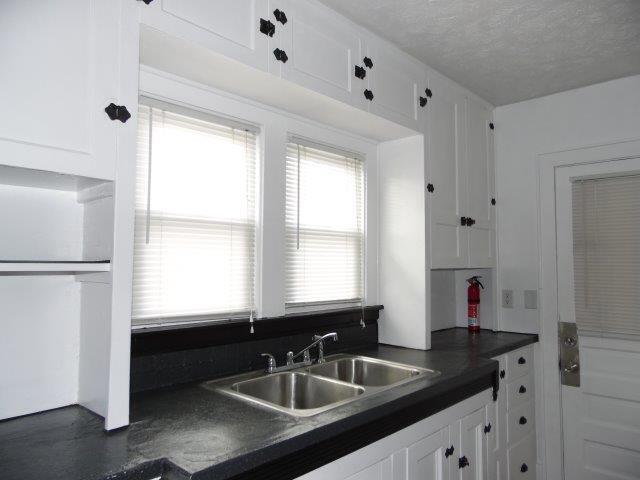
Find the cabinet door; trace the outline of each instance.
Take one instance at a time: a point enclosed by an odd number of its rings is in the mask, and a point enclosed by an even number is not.
[[[407,471],[406,480],[421,480],[425,479],[440,480],[449,480],[449,458],[444,454],[450,445],[449,427],[420,440],[407,448]]]
[[[459,480],[484,480],[485,450],[484,432],[486,409],[482,407],[465,417],[459,421],[460,445],[458,458],[457,473],[450,477]]]
[[[418,116],[419,102],[419,89],[424,90],[426,73],[422,66],[408,58],[391,46],[372,40],[367,46],[367,56],[372,62],[371,68],[365,67],[369,81],[368,89],[373,93],[373,98],[369,103],[369,111],[375,114],[418,131],[420,130],[420,124]]]
[[[370,466],[350,476],[345,478],[345,480],[389,480],[393,479],[392,466],[392,458],[389,457]]]
[[[498,420],[497,416],[498,412],[498,403],[496,401],[486,405],[484,434],[485,450],[484,457],[485,455],[484,476],[485,479],[498,479],[498,461],[500,454],[498,447]]]
[[[433,185],[433,192],[427,193],[430,215],[430,230],[431,268],[447,268],[466,267],[468,258],[468,227],[461,225],[461,217],[467,215],[465,211],[466,199],[466,177],[464,140],[465,134],[465,98],[460,92],[449,88],[445,81],[431,78],[428,85],[432,92],[432,98],[428,101],[427,120],[428,148],[427,163],[427,183]]]
[[[356,64],[361,64],[362,52],[360,36],[350,23],[333,11],[319,4],[294,0],[277,0],[271,3],[280,5],[287,18],[287,22],[283,27],[276,22],[277,28],[283,28],[281,47],[288,57],[286,62],[282,64],[282,74],[283,78],[340,101],[351,104],[355,102],[361,106],[365,105],[363,81],[355,77],[354,68]],[[357,96],[354,90],[357,86]]]
[[[467,156],[468,181],[467,185],[468,197],[468,216],[476,221],[469,229],[469,266],[474,268],[491,267],[495,265],[495,224],[494,207],[491,202],[494,195],[493,133],[489,126],[491,119],[491,112],[485,105],[474,99],[468,99]]]
[[[267,72],[269,65],[269,39],[277,37],[281,24],[277,23],[269,9],[268,0],[215,0],[162,0],[141,6],[141,19],[143,23],[175,37],[198,44],[215,52]],[[276,24],[275,36],[269,37],[260,31],[260,18]]]
[[[27,2],[19,0],[3,0],[0,17],[0,43],[4,52],[0,80],[0,103],[5,113],[0,119],[0,157],[3,164],[109,179],[114,177],[116,147],[116,122],[110,121],[104,110],[111,102],[118,104],[118,48],[119,2],[72,0],[48,2]],[[128,105],[129,111],[135,115],[136,105]]]

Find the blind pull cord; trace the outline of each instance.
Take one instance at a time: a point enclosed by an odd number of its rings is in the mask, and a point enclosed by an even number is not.
[[[254,295],[255,285],[255,265],[252,261],[250,268],[251,281],[250,296],[250,315],[249,319],[250,327],[250,334],[254,334],[254,319],[255,299]],[[249,186],[248,182],[250,181],[249,177],[251,173],[250,169],[248,168],[248,164],[247,159],[249,155],[248,152],[248,132],[249,131],[245,130],[245,161],[247,165],[247,193],[246,197],[247,201],[247,213],[251,215],[255,215],[255,211],[251,211],[251,201],[249,191]]]
[[[148,245],[150,242],[150,215],[151,193],[151,181],[152,159],[153,118],[153,108],[150,108],[149,134],[148,147],[148,167],[147,190],[147,209],[146,214],[145,237],[145,243]]]
[[[297,199],[296,203],[297,209],[297,216],[296,237],[296,250],[300,250],[300,146],[301,145],[297,144]]]

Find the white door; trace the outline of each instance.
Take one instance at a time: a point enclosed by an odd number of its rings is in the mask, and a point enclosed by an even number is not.
[[[3,164],[109,179],[114,177],[116,147],[116,129],[119,123],[110,120],[104,110],[110,103],[119,104],[118,30],[120,10],[118,2],[75,0],[47,2],[27,2],[19,0],[3,0],[0,10],[0,44],[4,53],[0,81],[0,104],[5,113],[0,119],[0,157]],[[127,105],[128,111],[135,116],[137,105]]]
[[[420,440],[407,448],[407,469],[406,480],[419,480],[427,479],[434,480],[449,480],[449,466],[453,457],[452,455],[446,455],[447,450],[450,446],[449,427],[446,427],[438,432]],[[405,480],[397,478],[396,480]]]
[[[640,158],[629,159],[555,168],[556,195],[558,312],[559,321],[575,324],[577,311],[584,311],[585,305],[590,309],[607,308],[603,318],[612,319],[627,307],[623,300],[637,296],[637,278],[629,275],[634,272],[640,273],[639,259],[640,229],[633,227],[640,222],[640,210],[634,207],[640,205],[640,188],[636,188],[631,199],[611,208],[624,195],[615,188],[631,173],[640,173]],[[569,348],[561,366],[575,370],[579,378],[579,386],[561,385],[564,480],[614,480],[640,478],[640,336],[599,334],[591,337],[579,322],[577,334],[577,358],[574,349]],[[586,299],[583,279],[581,263],[598,272],[600,267],[592,267],[594,246],[581,247],[583,239],[606,246],[607,257],[601,265],[614,266],[613,271],[606,268],[601,272],[616,272],[602,282],[601,288],[622,279],[620,288],[610,293],[614,301],[604,307],[596,289],[588,290]],[[573,194],[571,180],[605,178],[611,184],[606,188],[576,190],[580,195]],[[586,209],[594,211],[593,202],[599,202],[597,221],[572,223],[575,217],[572,208],[579,203]],[[625,221],[611,221],[622,213]],[[571,335],[561,335],[560,344]],[[640,319],[636,314],[633,318],[636,326]],[[593,238],[592,232],[598,232],[598,238]],[[574,234],[578,240],[574,250]],[[617,178],[609,178],[613,175],[623,175]],[[608,207],[607,198],[613,201]],[[619,261],[626,256],[627,261]],[[575,358],[575,366],[570,363]]]
[[[488,107],[477,100],[469,98],[467,104],[467,184],[468,206],[466,216],[472,219],[468,227],[469,235],[469,266],[475,268],[489,268],[495,265],[494,243],[495,229],[494,206],[492,202],[494,195],[493,131],[490,127],[491,121],[491,111]]]
[[[277,38],[283,25],[275,19],[273,12],[269,11],[268,0],[218,0],[214,1],[204,0],[162,0],[141,6],[141,22],[178,38],[198,44],[215,52],[264,71],[268,71],[271,58],[269,54],[270,40]],[[274,29],[264,28],[264,32],[261,31],[261,18],[264,24],[270,22]]]
[[[356,78],[355,73],[355,65],[362,65],[362,49],[360,36],[350,23],[333,11],[319,4],[289,0],[277,0],[272,3],[282,4],[281,8],[286,14],[287,22],[284,26],[281,48],[287,54],[287,60],[282,66],[282,74],[283,78],[343,102],[360,106],[366,106],[363,93],[366,86],[366,68],[364,79]]]
[[[460,480],[481,480],[485,478],[484,473],[486,458],[484,432],[486,417],[486,413],[485,406],[468,415],[458,422],[460,435],[459,446],[458,465],[452,468],[458,467],[458,474],[451,477]]]
[[[367,47],[367,56],[371,61],[371,67],[366,67],[369,84],[368,88],[373,96],[369,106],[369,111],[375,114],[418,131],[420,127],[418,109],[422,110],[419,104],[419,91],[424,92],[426,80],[426,72],[422,66],[391,46],[376,42],[370,41]]]
[[[392,457],[388,457],[350,476],[345,478],[345,480],[393,480],[392,465]]]
[[[468,266],[468,235],[469,229],[461,224],[461,217],[466,217],[466,203],[465,126],[465,99],[461,92],[450,88],[443,82],[430,77],[430,87],[433,96],[428,100],[427,113],[428,150],[427,161],[427,201],[430,213],[431,268],[451,268]]]

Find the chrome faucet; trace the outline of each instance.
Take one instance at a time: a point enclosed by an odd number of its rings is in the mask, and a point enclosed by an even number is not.
[[[339,340],[336,332],[332,332],[324,335],[313,335],[313,342],[296,354],[291,351],[288,352],[286,356],[286,365],[278,367],[274,355],[267,353],[262,353],[261,355],[267,358],[267,364],[266,371],[268,374],[286,371],[310,365],[313,363],[310,356],[310,349],[317,345],[318,347],[318,354],[317,363],[324,363],[324,341],[329,338],[331,338],[335,341]],[[302,354],[302,361],[295,363],[295,359],[301,356]]]

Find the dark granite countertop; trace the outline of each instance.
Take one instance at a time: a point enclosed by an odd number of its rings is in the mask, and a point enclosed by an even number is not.
[[[7,480],[54,479],[67,480],[130,479],[149,480],[161,475],[163,479],[200,479],[291,478],[350,452],[493,385],[497,378],[497,362],[484,358],[498,354],[505,349],[519,348],[526,337],[529,344],[537,340],[531,336],[493,334],[480,336],[465,347],[461,332],[434,332],[434,349],[428,352],[381,345],[373,348],[352,352],[441,371],[441,375],[434,378],[423,378],[311,417],[297,418],[207,390],[199,383],[134,395],[131,404],[131,425],[116,432],[104,433],[102,419],[80,407],[73,406],[0,422],[0,478]],[[305,455],[312,448],[316,455]],[[447,349],[447,334],[451,343]]]
[[[508,332],[494,332],[490,330],[482,330],[478,333],[470,334],[467,328],[457,327],[432,332],[431,345],[432,350],[440,351],[464,353],[472,357],[492,358],[534,343],[538,342],[538,334],[527,334]]]

